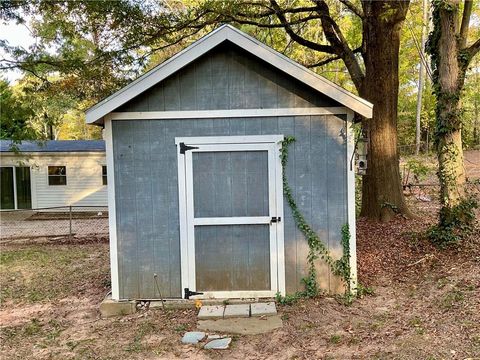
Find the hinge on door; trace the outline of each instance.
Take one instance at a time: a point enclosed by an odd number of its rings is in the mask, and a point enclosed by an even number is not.
[[[186,144],[182,142],[178,145],[180,145],[180,154],[185,154],[186,151],[194,149],[198,149],[198,147],[191,146],[185,145]]]
[[[189,296],[202,295],[204,294],[201,292],[190,291],[189,288],[185,288],[184,291],[184,297],[185,299],[189,299],[191,297]]]
[[[277,223],[281,221],[281,217],[272,217],[270,223]]]

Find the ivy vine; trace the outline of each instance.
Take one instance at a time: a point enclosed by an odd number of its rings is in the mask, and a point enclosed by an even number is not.
[[[457,185],[457,173],[456,169],[458,165],[455,160],[458,159],[460,149],[451,139],[452,134],[461,130],[462,124],[463,111],[459,105],[467,68],[471,59],[468,53],[460,49],[457,54],[459,67],[456,87],[452,89],[442,88],[440,80],[440,65],[441,61],[440,44],[442,27],[441,12],[452,12],[458,10],[458,5],[442,0],[432,0],[433,11],[432,16],[433,28],[429,36],[426,47],[431,59],[433,91],[436,97],[436,123],[434,136],[439,166],[437,174],[440,182],[440,198],[442,206],[439,216],[439,223],[428,230],[429,240],[442,247],[458,242],[463,233],[473,230],[474,216],[474,209],[479,205],[474,198],[465,197],[457,204],[451,200],[452,194],[458,194]],[[451,23],[450,27],[454,28],[456,24]]]
[[[345,283],[346,294],[351,294],[350,282],[351,278],[350,257],[350,249],[349,245],[350,239],[350,233],[348,223],[341,228],[342,238],[343,255],[339,260],[335,260],[331,255],[327,247],[321,240],[318,235],[307,222],[297,205],[291,188],[288,182],[286,169],[288,161],[288,152],[289,146],[296,140],[292,135],[284,138],[280,152],[281,163],[283,171],[282,176],[284,197],[285,197],[290,208],[291,208],[294,221],[297,227],[302,233],[307,241],[309,247],[309,251],[307,256],[308,268],[308,275],[301,280],[305,286],[305,291],[297,296],[313,297],[318,295],[320,291],[317,281],[317,273],[315,264],[315,260],[320,258],[327,264],[334,275],[340,276]],[[295,299],[295,296],[290,299]]]

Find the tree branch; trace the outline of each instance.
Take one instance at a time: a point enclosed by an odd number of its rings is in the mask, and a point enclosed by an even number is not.
[[[280,22],[283,26],[288,35],[296,42],[304,46],[317,51],[325,52],[331,54],[338,55],[334,48],[332,46],[320,44],[317,43],[304,38],[297,34],[292,28],[287,20],[278,4],[275,0],[270,0],[272,6],[276,13],[276,15]]]
[[[340,0],[340,2],[346,6],[349,10],[362,19],[364,18],[363,10],[354,4],[349,0]]]
[[[230,22],[236,22],[240,24],[253,25],[262,28],[283,28],[286,30],[287,25],[290,29],[292,25],[297,25],[305,23],[307,21],[315,19],[319,19],[319,15],[312,15],[292,21],[283,23],[262,23],[246,19],[239,18],[229,14],[224,14],[224,19]],[[323,51],[322,49],[318,51]],[[319,44],[313,43],[317,45]]]
[[[343,59],[339,56],[334,56],[320,61],[316,63],[312,64],[305,65],[306,67],[311,68],[323,66],[331,62]],[[353,53],[359,53],[362,51],[362,47],[359,47],[355,49],[354,48]]]
[[[336,54],[343,60],[348,70],[352,80],[357,90],[360,90],[364,77],[363,71],[359,63],[342,32],[339,26],[331,16],[328,5],[324,0],[313,0],[317,6],[317,12],[320,16],[322,27],[326,37],[329,42],[334,49]]]
[[[465,0],[464,5],[464,9],[463,11],[461,25],[459,35],[459,48],[463,50],[466,46],[468,35],[470,18],[471,16],[473,5],[473,0]]]
[[[480,50],[480,39],[477,39],[474,43],[465,49],[469,57],[469,59],[473,58]]]
[[[275,10],[262,4],[254,4],[256,5],[260,5],[268,9],[267,11],[263,12],[250,13],[236,12],[236,15],[249,18],[262,18],[276,14]],[[316,7],[298,7],[300,8],[281,9],[281,13],[286,14],[295,14],[315,11]],[[243,6],[246,3],[242,3]]]

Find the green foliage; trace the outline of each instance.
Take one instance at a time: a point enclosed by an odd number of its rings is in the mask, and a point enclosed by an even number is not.
[[[30,108],[15,95],[13,89],[11,88],[6,80],[0,78],[0,139],[11,139],[15,142],[25,139],[35,139],[35,132],[27,121],[28,118],[33,115],[33,109]]]
[[[357,286],[357,296],[358,298],[362,298],[368,295],[369,296],[371,296],[375,294],[374,288],[365,286],[359,283]]]
[[[346,293],[351,293],[350,284],[351,275],[350,262],[350,251],[349,247],[350,235],[348,224],[346,224],[341,228],[343,253],[342,258],[338,260],[333,259],[326,245],[320,239],[317,233],[312,229],[299,209],[293,196],[293,192],[288,183],[286,167],[288,162],[288,151],[289,145],[295,141],[295,138],[290,136],[285,138],[282,143],[280,154],[281,162],[283,170],[282,175],[284,195],[292,212],[295,223],[297,227],[305,237],[309,246],[309,252],[307,256],[308,268],[308,275],[302,281],[305,287],[305,291],[294,295],[290,298],[286,299],[279,299],[279,303],[286,302],[294,302],[298,296],[311,297],[317,296],[320,292],[317,281],[317,275],[315,263],[317,259],[321,259],[325,261],[334,275],[341,277],[345,284],[346,289]]]
[[[478,201],[473,196],[462,201],[457,205],[453,207],[444,206],[440,211],[438,224],[431,227],[428,231],[428,236],[432,243],[441,248],[445,248],[452,245],[457,245],[465,235],[469,234],[474,230],[476,220],[475,213],[475,209],[479,207]]]
[[[287,294],[286,296],[282,296],[280,293],[276,293],[275,300],[276,298],[276,303],[280,304],[281,305],[292,305],[296,303],[300,298],[305,297],[303,292],[297,292],[293,294]]]
[[[426,161],[425,163],[425,159],[414,157],[412,157],[407,160],[406,165],[407,172],[413,174],[416,181],[425,180],[432,171],[432,169]]]
[[[351,279],[350,256],[350,248],[349,244],[350,240],[350,233],[348,224],[344,224],[341,229],[342,239],[341,237],[343,251],[342,256],[339,260],[335,261],[334,265],[333,270],[334,275],[340,276],[343,280],[345,284],[346,288],[346,293],[351,294],[350,283]]]
[[[283,189],[284,195],[292,212],[294,221],[297,227],[305,237],[309,246],[309,252],[307,256],[308,267],[308,276],[302,280],[306,287],[306,295],[310,297],[318,295],[319,291],[316,279],[316,272],[315,261],[320,258],[326,262],[333,271],[335,265],[335,261],[331,256],[326,246],[319,238],[317,233],[312,229],[299,209],[294,198],[292,190],[288,184],[286,167],[288,162],[288,147],[295,141],[295,137],[285,137],[282,143],[282,147],[280,151],[280,155],[283,172],[282,171]]]

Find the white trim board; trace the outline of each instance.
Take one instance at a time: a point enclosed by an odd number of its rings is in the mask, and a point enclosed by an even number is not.
[[[151,70],[120,90],[95,105],[86,111],[86,117],[87,123],[102,123],[103,117],[127,102],[192,62],[220,44],[228,40],[253,55],[316,90],[326,95],[363,116],[368,118],[372,117],[373,105],[367,101],[354,94],[347,91],[339,86],[288,58],[243,32],[229,25],[223,25],[178,53],[174,56]]]
[[[108,119],[105,123],[105,129],[103,134],[105,139],[106,149],[107,179],[108,203],[109,233],[110,257],[112,300],[120,300],[119,279],[119,272],[118,249],[117,241],[116,218],[115,189],[114,168],[113,142],[112,127],[112,122]]]
[[[245,144],[238,149],[243,150],[251,144],[264,143],[268,144],[271,143],[277,143],[283,141],[284,137],[283,135],[242,135],[240,136],[214,136],[192,137],[175,137],[175,144],[179,144],[183,142],[192,145],[203,145],[234,144]],[[228,150],[230,151],[235,148],[232,147]]]
[[[356,213],[355,190],[355,166],[350,167],[350,163],[354,154],[355,148],[355,135],[353,127],[354,123],[354,114],[351,110],[347,117],[346,127],[347,145],[347,157],[346,161],[347,167],[346,171],[347,173],[347,216],[350,235],[349,247],[350,253],[350,288],[352,293],[356,295],[357,289],[357,268],[356,245]]]
[[[329,115],[336,115],[347,114],[349,109],[345,107],[310,107],[308,108],[283,108],[261,109],[245,109],[223,110],[209,110],[187,111],[161,111],[139,112],[113,112],[105,116],[105,119],[116,120],[140,120],[163,119],[181,119],[224,118],[239,118],[262,117],[300,116]]]

